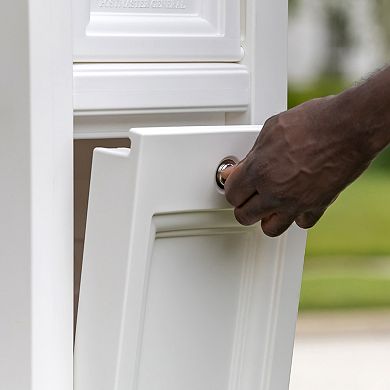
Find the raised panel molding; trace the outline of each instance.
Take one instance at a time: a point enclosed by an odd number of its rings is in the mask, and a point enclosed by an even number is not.
[[[155,62],[174,61],[178,62],[189,61],[237,61],[241,59],[240,36],[240,2],[236,0],[73,0],[74,20],[74,61],[79,62],[89,61],[100,62]]]
[[[250,101],[250,79],[248,70],[246,66],[237,64],[200,64],[74,64],[74,108],[76,116],[98,111],[125,111],[133,113],[152,113],[189,111],[218,111],[229,112],[246,110]]]
[[[112,114],[90,113],[83,115],[78,115],[74,117],[74,139],[128,138],[128,128],[149,127],[172,126],[203,126],[207,125],[218,126],[225,125],[225,112],[209,112],[184,112],[168,113],[170,112],[151,114]]]

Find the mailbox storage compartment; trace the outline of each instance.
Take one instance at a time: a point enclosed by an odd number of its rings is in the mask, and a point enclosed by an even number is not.
[[[231,62],[238,61],[242,58],[240,44],[240,0],[73,0],[74,52],[74,61],[79,62],[195,62],[201,61],[214,62],[226,61]]]

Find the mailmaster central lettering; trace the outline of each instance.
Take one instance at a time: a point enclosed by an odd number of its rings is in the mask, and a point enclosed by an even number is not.
[[[186,0],[98,0],[98,7],[103,8],[114,8],[137,9],[186,9]]]

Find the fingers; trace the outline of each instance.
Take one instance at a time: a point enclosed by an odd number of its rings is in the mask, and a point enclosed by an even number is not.
[[[225,195],[228,202],[233,206],[238,207],[241,205],[256,193],[255,182],[251,176],[248,171],[246,159],[235,167],[225,171],[229,171],[226,174],[228,175],[225,184]]]
[[[255,194],[243,205],[234,210],[235,216],[239,223],[246,226],[251,225],[261,220],[261,226],[263,231],[267,236],[274,237],[279,236],[287,230],[295,220],[295,216],[287,213],[276,213],[272,211],[273,207],[265,205],[260,194]]]
[[[266,218],[277,212],[277,210],[281,210],[283,206],[281,200],[266,194],[259,193],[255,193],[243,204],[238,207],[236,207],[234,211],[237,221],[243,225],[247,226],[255,223],[264,218]]]
[[[235,208],[234,213],[236,218],[239,223],[245,226],[251,225],[257,222],[261,219],[266,215],[271,213],[271,211],[267,212],[262,200],[261,196],[257,193],[256,193],[246,202],[241,206]]]
[[[298,216],[295,220],[298,226],[304,229],[307,229],[312,227],[315,225],[325,212],[326,208],[319,208],[314,210],[308,211]]]
[[[277,237],[286,231],[292,224],[295,221],[300,228],[307,229],[313,227],[323,215],[326,209],[322,208],[306,212],[297,217],[288,213],[272,212],[272,208],[268,208],[263,205],[260,195],[256,194],[249,199],[245,204],[239,207],[234,210],[235,216],[239,223],[246,226],[251,225],[261,220],[261,226],[264,233],[265,234],[270,237]]]
[[[290,227],[294,221],[295,217],[289,214],[285,213],[275,213],[266,218],[262,219],[261,226],[264,233],[265,234],[270,237],[276,237],[280,235],[286,231]]]

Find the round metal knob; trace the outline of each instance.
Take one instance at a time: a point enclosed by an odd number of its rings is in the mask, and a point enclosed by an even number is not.
[[[225,180],[222,176],[222,172],[228,168],[235,166],[237,163],[236,161],[231,158],[227,158],[223,160],[218,167],[216,174],[216,181],[219,188],[224,189],[225,181]]]

